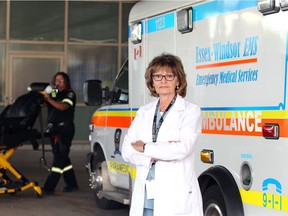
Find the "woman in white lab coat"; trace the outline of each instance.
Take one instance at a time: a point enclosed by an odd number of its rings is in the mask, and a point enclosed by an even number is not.
[[[194,169],[194,147],[201,132],[201,116],[200,108],[196,105],[183,99],[186,94],[187,83],[185,74],[181,60],[176,56],[168,54],[163,54],[156,57],[152,60],[147,68],[145,76],[146,84],[152,95],[158,99],[140,107],[124,139],[122,147],[122,155],[124,160],[136,165],[136,177],[133,192],[130,212],[130,216],[176,216],[203,216],[202,203],[202,197],[196,175]]]

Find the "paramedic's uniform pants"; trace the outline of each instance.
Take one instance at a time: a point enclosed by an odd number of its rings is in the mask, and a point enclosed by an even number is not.
[[[51,138],[52,151],[53,155],[53,162],[51,170],[51,174],[48,177],[45,183],[44,188],[45,191],[54,191],[60,178],[62,174],[67,188],[78,188],[78,184],[77,183],[76,178],[71,161],[69,157],[70,148],[71,144],[74,134],[74,125],[71,129],[64,128],[59,129],[59,133]]]

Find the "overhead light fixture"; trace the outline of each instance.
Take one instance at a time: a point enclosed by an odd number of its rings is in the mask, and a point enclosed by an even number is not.
[[[280,0],[280,6],[282,11],[284,11],[288,10],[288,0]]]
[[[133,24],[132,23],[131,30],[131,39],[132,43],[136,44],[141,42],[142,40],[142,22],[138,22]]]
[[[191,6],[190,8],[182,9],[184,10],[177,11],[177,30],[182,33],[184,33],[191,32],[193,28],[192,11],[193,11]]]
[[[278,4],[277,4],[275,0],[258,0],[258,11],[262,13],[264,15],[266,15],[279,12],[280,8]]]

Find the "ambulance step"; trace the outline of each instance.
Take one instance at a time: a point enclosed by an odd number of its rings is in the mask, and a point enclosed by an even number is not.
[[[129,195],[128,197],[127,194],[125,194],[117,192],[113,192],[99,191],[98,194],[98,196],[106,198],[108,200],[113,200],[117,202],[121,203],[125,205],[129,205],[130,203]]]

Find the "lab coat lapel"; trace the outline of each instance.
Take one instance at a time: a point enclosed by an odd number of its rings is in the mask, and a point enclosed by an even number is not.
[[[148,104],[150,105],[145,106],[145,111],[142,123],[141,133],[141,137],[138,138],[147,142],[152,142],[152,132],[153,120],[156,107],[158,100],[153,101],[155,102]]]
[[[171,109],[166,116],[163,123],[162,124],[158,134],[158,140],[164,140],[162,139],[163,135],[164,137],[168,135],[166,134],[164,133],[170,130],[167,129],[172,126],[171,125],[175,124],[180,121],[181,117],[181,115],[183,112],[185,108],[185,103],[184,99],[180,96],[178,95],[174,105],[171,108]]]

